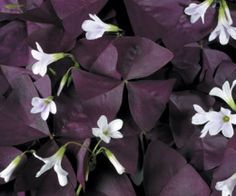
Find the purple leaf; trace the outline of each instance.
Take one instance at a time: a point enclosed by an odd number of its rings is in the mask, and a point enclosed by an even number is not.
[[[81,147],[77,155],[77,178],[79,182],[85,190],[86,172],[87,168],[88,170],[88,156],[89,154],[88,149],[90,145],[90,139],[86,139],[83,144],[83,147]]]
[[[164,32],[170,27],[175,25],[178,21],[178,19],[182,13],[183,12],[180,6],[180,3],[185,1],[181,0],[168,0],[170,1],[162,0],[157,1],[155,0],[146,1],[136,0],[124,0],[128,12],[129,18],[131,22],[133,29],[136,35],[141,36],[143,36],[151,39],[155,41],[157,39],[163,36]]]
[[[216,182],[224,180],[228,178],[233,175],[236,171],[236,165],[235,167],[236,157],[236,153],[235,149],[229,148],[225,151],[225,153],[223,159],[219,168],[216,169],[213,175],[212,185],[212,189],[213,191],[212,196],[220,196],[221,194],[222,193],[218,191],[214,188],[215,186]],[[235,196],[236,192],[234,190],[233,195],[234,196]]]
[[[81,0],[72,0],[68,1],[60,0],[51,0],[53,6],[64,27],[66,32],[72,35],[73,38],[77,37],[78,35],[82,33],[81,25],[84,20],[89,19],[89,13],[94,14],[98,13],[103,7],[106,4],[107,0],[85,0],[87,1]]]
[[[93,196],[111,196],[109,195],[118,196],[124,195],[127,196],[136,196],[136,194],[129,179],[126,175],[118,175],[117,173],[109,171],[108,169],[104,169],[99,171],[93,179],[92,178],[89,180],[93,181],[93,182],[88,188],[85,194],[86,196],[89,195],[94,195],[90,193],[95,193],[95,195]],[[87,193],[88,191],[88,195]]]
[[[77,42],[76,46],[73,51],[72,51],[77,60],[81,65],[85,69],[90,71],[93,64],[99,59],[100,55],[104,53],[104,51],[109,52],[111,51],[107,50],[107,48],[112,44],[113,40],[114,39],[110,39],[110,37],[103,37],[105,38],[98,39],[91,41],[92,40],[81,39]],[[104,71],[105,70],[99,70],[99,74],[101,71],[103,75]],[[112,59],[108,59],[111,60],[112,64],[111,66],[113,67],[113,63]],[[114,52],[112,52],[112,55],[115,56]]]
[[[166,103],[169,101],[170,94],[171,94],[174,83],[174,80],[167,80],[165,81],[144,81],[132,82],[128,82],[127,86],[129,95],[129,107],[132,115],[135,121],[138,125],[143,131],[148,131],[152,128],[153,128],[157,120],[158,120],[165,108]]]
[[[151,143],[147,150],[145,157],[144,166],[144,184],[145,192],[147,196],[151,195],[170,196],[197,195],[208,196],[210,192],[209,188],[199,174],[195,171],[191,165],[187,164],[183,157],[174,150],[164,144],[164,143],[157,141]]]
[[[98,118],[102,115],[107,115],[110,120],[114,118],[119,110],[121,105],[123,93],[124,83],[116,80],[104,77],[90,73],[79,70],[73,70],[72,74],[75,87],[77,93],[80,99],[85,112],[89,117],[89,118],[93,125],[97,122]]]
[[[38,42],[45,52],[49,53],[62,52],[66,52],[70,50],[74,47],[75,43],[75,39],[71,37],[72,36],[66,33],[65,33],[63,29],[52,25],[50,26],[49,26],[41,28],[37,27],[38,29],[34,31],[29,35],[28,40],[31,46],[35,46],[35,42]]]
[[[2,64],[12,66],[26,66],[28,62],[28,54],[29,56],[28,46],[25,40],[27,35],[26,32],[26,26],[23,22],[17,21],[13,21],[9,23],[0,28],[0,64]]]
[[[207,170],[212,169],[220,164],[223,153],[227,143],[227,139],[220,135],[212,137],[213,136],[207,136],[203,139],[199,138],[201,130],[204,126],[194,125],[191,123],[191,119],[195,112],[193,108],[193,104],[197,104],[201,106],[205,111],[209,111],[209,110],[213,104],[213,98],[197,92],[195,91],[184,91],[182,92],[174,93],[171,98],[170,111],[170,125],[174,138],[176,144],[178,148],[181,148],[182,153],[189,158],[192,164],[199,169],[203,169]]]
[[[15,67],[14,69],[5,67],[1,67],[4,74],[10,84],[11,90],[8,96],[4,102],[1,106],[0,110],[0,114],[1,136],[0,141],[1,145],[14,145],[22,143],[36,139],[49,136],[49,131],[47,125],[41,118],[39,115],[34,115],[30,113],[31,107],[31,102],[32,98],[38,96],[38,94],[34,86],[32,81],[29,76],[25,75],[17,75],[19,70]],[[8,78],[8,76],[11,76],[14,75],[14,78]],[[11,136],[14,135],[14,137]]]
[[[41,96],[41,97],[45,98],[52,95],[51,90],[51,81],[48,75],[47,75],[43,77],[38,79],[38,80],[34,82],[34,84]]]
[[[173,68],[174,72],[177,72],[181,77],[181,78],[184,82],[184,84],[191,84],[195,79],[198,75],[201,69],[201,66],[199,65],[200,61],[200,55],[201,49],[199,45],[195,43],[194,44],[190,44],[186,45],[185,46],[182,50],[179,50],[175,51],[175,54],[173,59],[172,62],[174,66]]]
[[[114,44],[118,51],[118,69],[122,75],[124,79],[128,80],[133,79],[142,78],[148,76],[162,68],[166,64],[173,58],[173,53],[168,50],[145,38],[133,37],[122,37],[124,38],[117,39]]]

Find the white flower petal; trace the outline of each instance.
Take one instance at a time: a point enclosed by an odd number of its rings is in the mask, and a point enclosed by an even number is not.
[[[61,163],[60,161],[56,163],[54,167],[54,169],[57,174],[58,180],[60,185],[63,186],[67,185],[68,184],[68,180],[67,178],[68,172],[67,172],[61,167]]]
[[[219,191],[222,191],[222,196],[232,196],[234,188],[235,188],[236,182],[236,174],[233,174],[233,175],[225,180],[217,182],[215,186],[215,189]]]
[[[102,130],[99,128],[92,128],[92,132],[95,137],[100,137],[101,133],[102,135]]]
[[[222,86],[222,90],[227,97],[230,96],[231,96],[231,90],[230,85],[228,81],[225,81],[223,85]]]
[[[37,49],[40,53],[44,53],[42,48],[37,41],[36,44]]]
[[[91,40],[97,39],[102,37],[105,31],[103,30],[99,30],[101,31],[90,31],[86,32],[85,37],[86,35],[86,39]]]
[[[54,101],[51,101],[49,105],[50,105],[50,111],[52,114],[56,114],[57,110],[57,109],[56,105]]]
[[[223,45],[227,45],[229,41],[229,39],[230,37],[228,32],[226,32],[226,29],[222,27],[221,32],[220,30],[219,40],[222,46]]]
[[[39,52],[35,50],[31,50],[31,55],[32,55],[34,59],[39,60],[43,59],[42,58],[42,54]]]
[[[193,107],[196,112],[201,113],[205,113],[205,112],[202,108],[202,107],[196,104],[194,104]]]
[[[196,125],[200,125],[205,124],[208,120],[207,115],[206,114],[196,113],[192,118],[192,124]]]
[[[31,70],[32,68],[32,72],[36,75],[40,73],[41,67],[41,63],[39,62],[37,62],[33,64]]]
[[[50,110],[50,106],[48,104],[43,111],[41,113],[41,117],[43,120],[47,120],[47,119],[49,115]]]
[[[220,88],[216,87],[214,87],[209,93],[209,95],[219,97],[221,98],[226,96],[224,94],[223,92]]]
[[[52,162],[48,162],[47,164],[46,162],[36,174],[36,177],[39,177],[47,171],[51,169],[54,165],[54,163]]]
[[[44,76],[46,75],[47,71],[47,66],[45,65],[41,65],[40,69],[38,74],[43,77]]]
[[[110,136],[113,138],[120,139],[118,138],[123,138],[123,134],[118,131],[114,131],[110,133]]]
[[[41,98],[37,97],[33,97],[31,101],[32,106],[37,106],[43,103],[44,102]]]
[[[109,126],[109,128],[110,132],[114,132],[120,130],[121,129],[123,125],[123,121],[121,119],[118,119],[111,121],[108,126]]]
[[[233,39],[236,40],[236,27],[233,27],[229,28],[228,32]]]
[[[108,121],[106,116],[104,115],[100,116],[100,117],[97,122],[98,127],[102,129],[103,129],[103,128],[108,126]]]
[[[105,148],[105,153],[107,156],[109,160],[115,168],[118,174],[120,174],[120,175],[124,173],[125,171],[125,169],[116,158],[115,156],[110,150],[106,149]]]
[[[190,3],[189,6],[184,9],[184,13],[188,15],[191,15],[195,13],[196,9],[198,6],[198,4],[194,3]]]
[[[103,134],[100,135],[101,140],[105,142],[106,143],[110,143],[111,137]]]
[[[4,170],[0,172],[0,177],[3,178],[4,178],[4,180],[6,183],[9,182],[15,169],[16,169],[16,166],[12,161]]]
[[[229,138],[233,137],[234,133],[234,131],[231,123],[229,121],[228,123],[224,123],[222,127],[222,133],[225,137]]]
[[[236,114],[232,114],[230,117],[230,122],[235,125],[236,123]]]

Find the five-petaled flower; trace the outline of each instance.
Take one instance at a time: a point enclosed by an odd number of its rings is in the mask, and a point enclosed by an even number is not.
[[[97,122],[98,128],[92,128],[92,132],[94,136],[98,137],[106,143],[109,143],[112,137],[113,138],[123,138],[123,136],[121,132],[119,132],[123,125],[123,121],[120,119],[116,119],[112,121],[108,124],[107,116],[101,115]]]
[[[230,37],[231,37],[234,39],[236,39],[236,27],[234,27],[232,26],[233,22],[231,17],[229,9],[225,1],[220,1],[220,5],[218,17],[218,23],[216,27],[211,33],[209,37],[209,41],[211,41],[215,39],[219,36],[219,38],[220,44],[224,45],[228,44]]]
[[[234,87],[236,84],[236,80],[234,80],[231,87],[230,86],[229,82],[227,81],[226,80],[222,86],[222,89],[218,88],[219,87],[214,87],[210,92],[209,94],[212,96],[215,96],[220,98],[226,102],[235,112],[236,110],[236,105],[234,100],[232,96],[232,91]]]
[[[84,31],[86,31],[86,35],[85,33],[86,39],[91,40],[97,39],[101,37],[102,37],[105,32],[118,32],[122,30],[120,28],[116,26],[111,24],[107,24],[102,21],[97,15],[93,14],[89,14],[89,17],[93,20],[85,20],[82,24],[82,26],[81,26]]]
[[[33,73],[37,75],[38,74],[42,76],[43,76],[47,73],[47,69],[48,65],[56,61],[57,61],[62,58],[66,56],[65,55],[64,53],[55,53],[49,54],[45,53],[39,44],[39,43],[36,42],[36,44],[37,50],[31,50],[31,55],[32,53],[33,58],[37,60],[37,62],[32,65],[32,69]]]
[[[202,138],[206,136],[208,132],[212,136],[218,134],[221,130],[222,132],[222,133],[225,137],[230,138],[234,135],[234,130],[232,124],[236,125],[236,114],[231,114],[231,111],[222,107],[221,106],[221,110],[219,112],[213,111],[205,112],[200,106],[195,104],[196,105],[193,105],[194,108],[197,113],[192,117],[192,124],[197,125],[201,125],[206,124],[202,130],[201,132],[201,136],[200,137]]]
[[[4,170],[0,172],[0,177],[3,178],[6,183],[10,181],[13,177],[13,174],[20,163],[20,162],[22,159],[22,155],[17,155],[19,156],[16,156]]]
[[[233,175],[225,180],[221,181],[218,181],[215,186],[215,189],[222,192],[222,196],[231,196],[233,195],[233,191],[236,184],[236,173],[233,174]]]
[[[193,3],[189,4],[189,6],[185,8],[184,12],[186,12],[184,13],[190,16],[190,22],[193,23],[194,23],[199,20],[200,17],[202,21],[202,23],[204,23],[204,19],[206,11],[210,6],[212,4],[213,0],[205,0],[205,1],[199,4]]]
[[[116,158],[114,154],[109,150],[108,149],[103,147],[104,150],[107,157],[112,164],[115,168],[117,172],[117,173],[121,175],[122,174],[125,172],[125,169]]]
[[[66,146],[62,146],[55,154],[50,157],[46,158],[43,158],[39,156],[35,153],[33,153],[34,156],[45,163],[38,172],[37,171],[36,177],[39,177],[44,173],[49,170],[53,167],[55,172],[56,172],[58,179],[60,185],[63,186],[67,185],[68,181],[67,177],[68,173],[68,172],[63,169],[61,165],[62,160],[66,150]]]
[[[41,113],[41,117],[43,120],[47,120],[48,117],[50,112],[53,114],[56,114],[57,110],[55,102],[54,103],[53,98],[54,97],[50,96],[46,98],[33,97],[31,103],[33,107],[32,106],[31,113]]]

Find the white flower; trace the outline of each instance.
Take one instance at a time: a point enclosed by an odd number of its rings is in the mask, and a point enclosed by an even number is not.
[[[234,87],[236,84],[236,80],[234,80],[231,87],[230,86],[229,82],[227,81],[226,80],[222,86],[222,91],[220,88],[216,87],[213,88],[209,93],[209,95],[218,97],[224,100],[232,109],[236,111],[236,105],[232,96],[232,91]]]
[[[39,156],[35,153],[33,153],[34,156],[45,163],[41,168],[40,171],[37,172],[36,177],[39,177],[44,173],[49,170],[53,167],[55,172],[56,172],[58,179],[60,185],[63,186],[67,185],[68,181],[67,177],[68,173],[63,169],[61,165],[62,159],[66,150],[66,147],[64,146],[62,146],[55,154],[50,157],[46,158],[43,158]]]
[[[106,156],[107,156],[109,160],[115,168],[118,174],[120,174],[120,175],[124,173],[125,171],[125,169],[116,158],[114,154],[109,150],[106,148],[104,148]]]
[[[221,191],[222,191],[222,196],[232,196],[233,191],[236,184],[236,173],[234,174],[230,177],[223,181],[220,181],[216,183],[215,188],[216,190]]]
[[[39,43],[36,42],[37,50],[31,50],[31,55],[32,53],[33,58],[37,60],[37,62],[32,65],[32,70],[34,74],[38,74],[42,76],[44,76],[46,74],[47,70],[47,66],[52,63],[64,57],[65,56],[64,53],[57,53],[49,54],[45,53],[39,44]]]
[[[6,183],[10,181],[12,179],[12,175],[16,169],[20,162],[22,158],[22,157],[23,156],[19,155],[15,157],[11,162],[4,170],[0,172],[0,177],[3,178],[4,178],[4,180]]]
[[[47,98],[42,98],[36,97],[32,98],[31,105],[32,103],[33,108],[31,109],[31,113],[41,113],[41,117],[43,120],[47,120],[48,117],[50,112],[53,114],[55,114],[57,111],[56,105],[54,101],[52,99],[54,98],[51,96]]]
[[[231,26],[233,22],[231,17],[230,12],[226,3],[222,4],[221,0],[220,2],[220,6],[221,5],[219,9],[218,23],[216,27],[211,33],[209,37],[209,41],[211,41],[215,39],[219,36],[219,38],[220,44],[224,45],[228,44],[230,37],[231,37],[234,39],[236,39],[236,27]]]
[[[202,138],[206,136],[208,132],[212,136],[218,134],[221,130],[222,132],[222,133],[225,137],[230,138],[234,135],[234,130],[232,124],[236,124],[236,114],[231,114],[231,111],[222,107],[221,106],[221,110],[219,112],[213,111],[205,112],[199,105],[193,105],[194,108],[197,113],[192,117],[192,124],[197,125],[202,125],[206,123],[206,124],[202,130],[201,132],[201,136],[200,137]]]
[[[92,128],[92,132],[94,136],[98,137],[106,143],[109,143],[112,137],[113,138],[123,138],[123,134],[118,131],[119,130],[121,129],[123,125],[123,121],[121,119],[117,119],[112,121],[108,124],[107,116],[101,115],[97,122],[98,128]]]
[[[211,4],[212,4],[213,0],[205,0],[205,1],[199,4],[193,3],[189,4],[189,6],[185,8],[184,13],[192,17],[190,17],[190,22],[193,23],[194,23],[201,18],[203,24],[204,22],[204,18],[206,10],[208,9]]]
[[[111,24],[107,24],[102,21],[97,15],[89,14],[89,17],[93,20],[85,20],[82,24],[82,26],[81,26],[84,31],[86,31],[86,39],[91,40],[93,40],[102,37],[105,32],[117,32],[122,30],[120,28],[116,26]]]

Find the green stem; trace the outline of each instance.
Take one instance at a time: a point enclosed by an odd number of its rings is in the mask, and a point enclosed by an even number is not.
[[[69,53],[66,53],[66,56],[70,57],[71,59],[74,63],[74,67],[80,68],[80,67],[79,63],[78,63],[73,55]]]
[[[82,147],[87,149],[89,152],[93,154],[93,153],[89,148],[78,142],[73,141],[69,141],[71,142],[67,142],[67,143],[63,145],[66,147],[71,144],[73,144],[81,147],[82,149]]]
[[[79,195],[82,189],[82,185],[80,183],[76,191],[76,196],[80,196]]]
[[[102,141],[101,138],[95,146],[92,152],[93,155],[96,155],[96,153],[95,153],[98,147]]]

